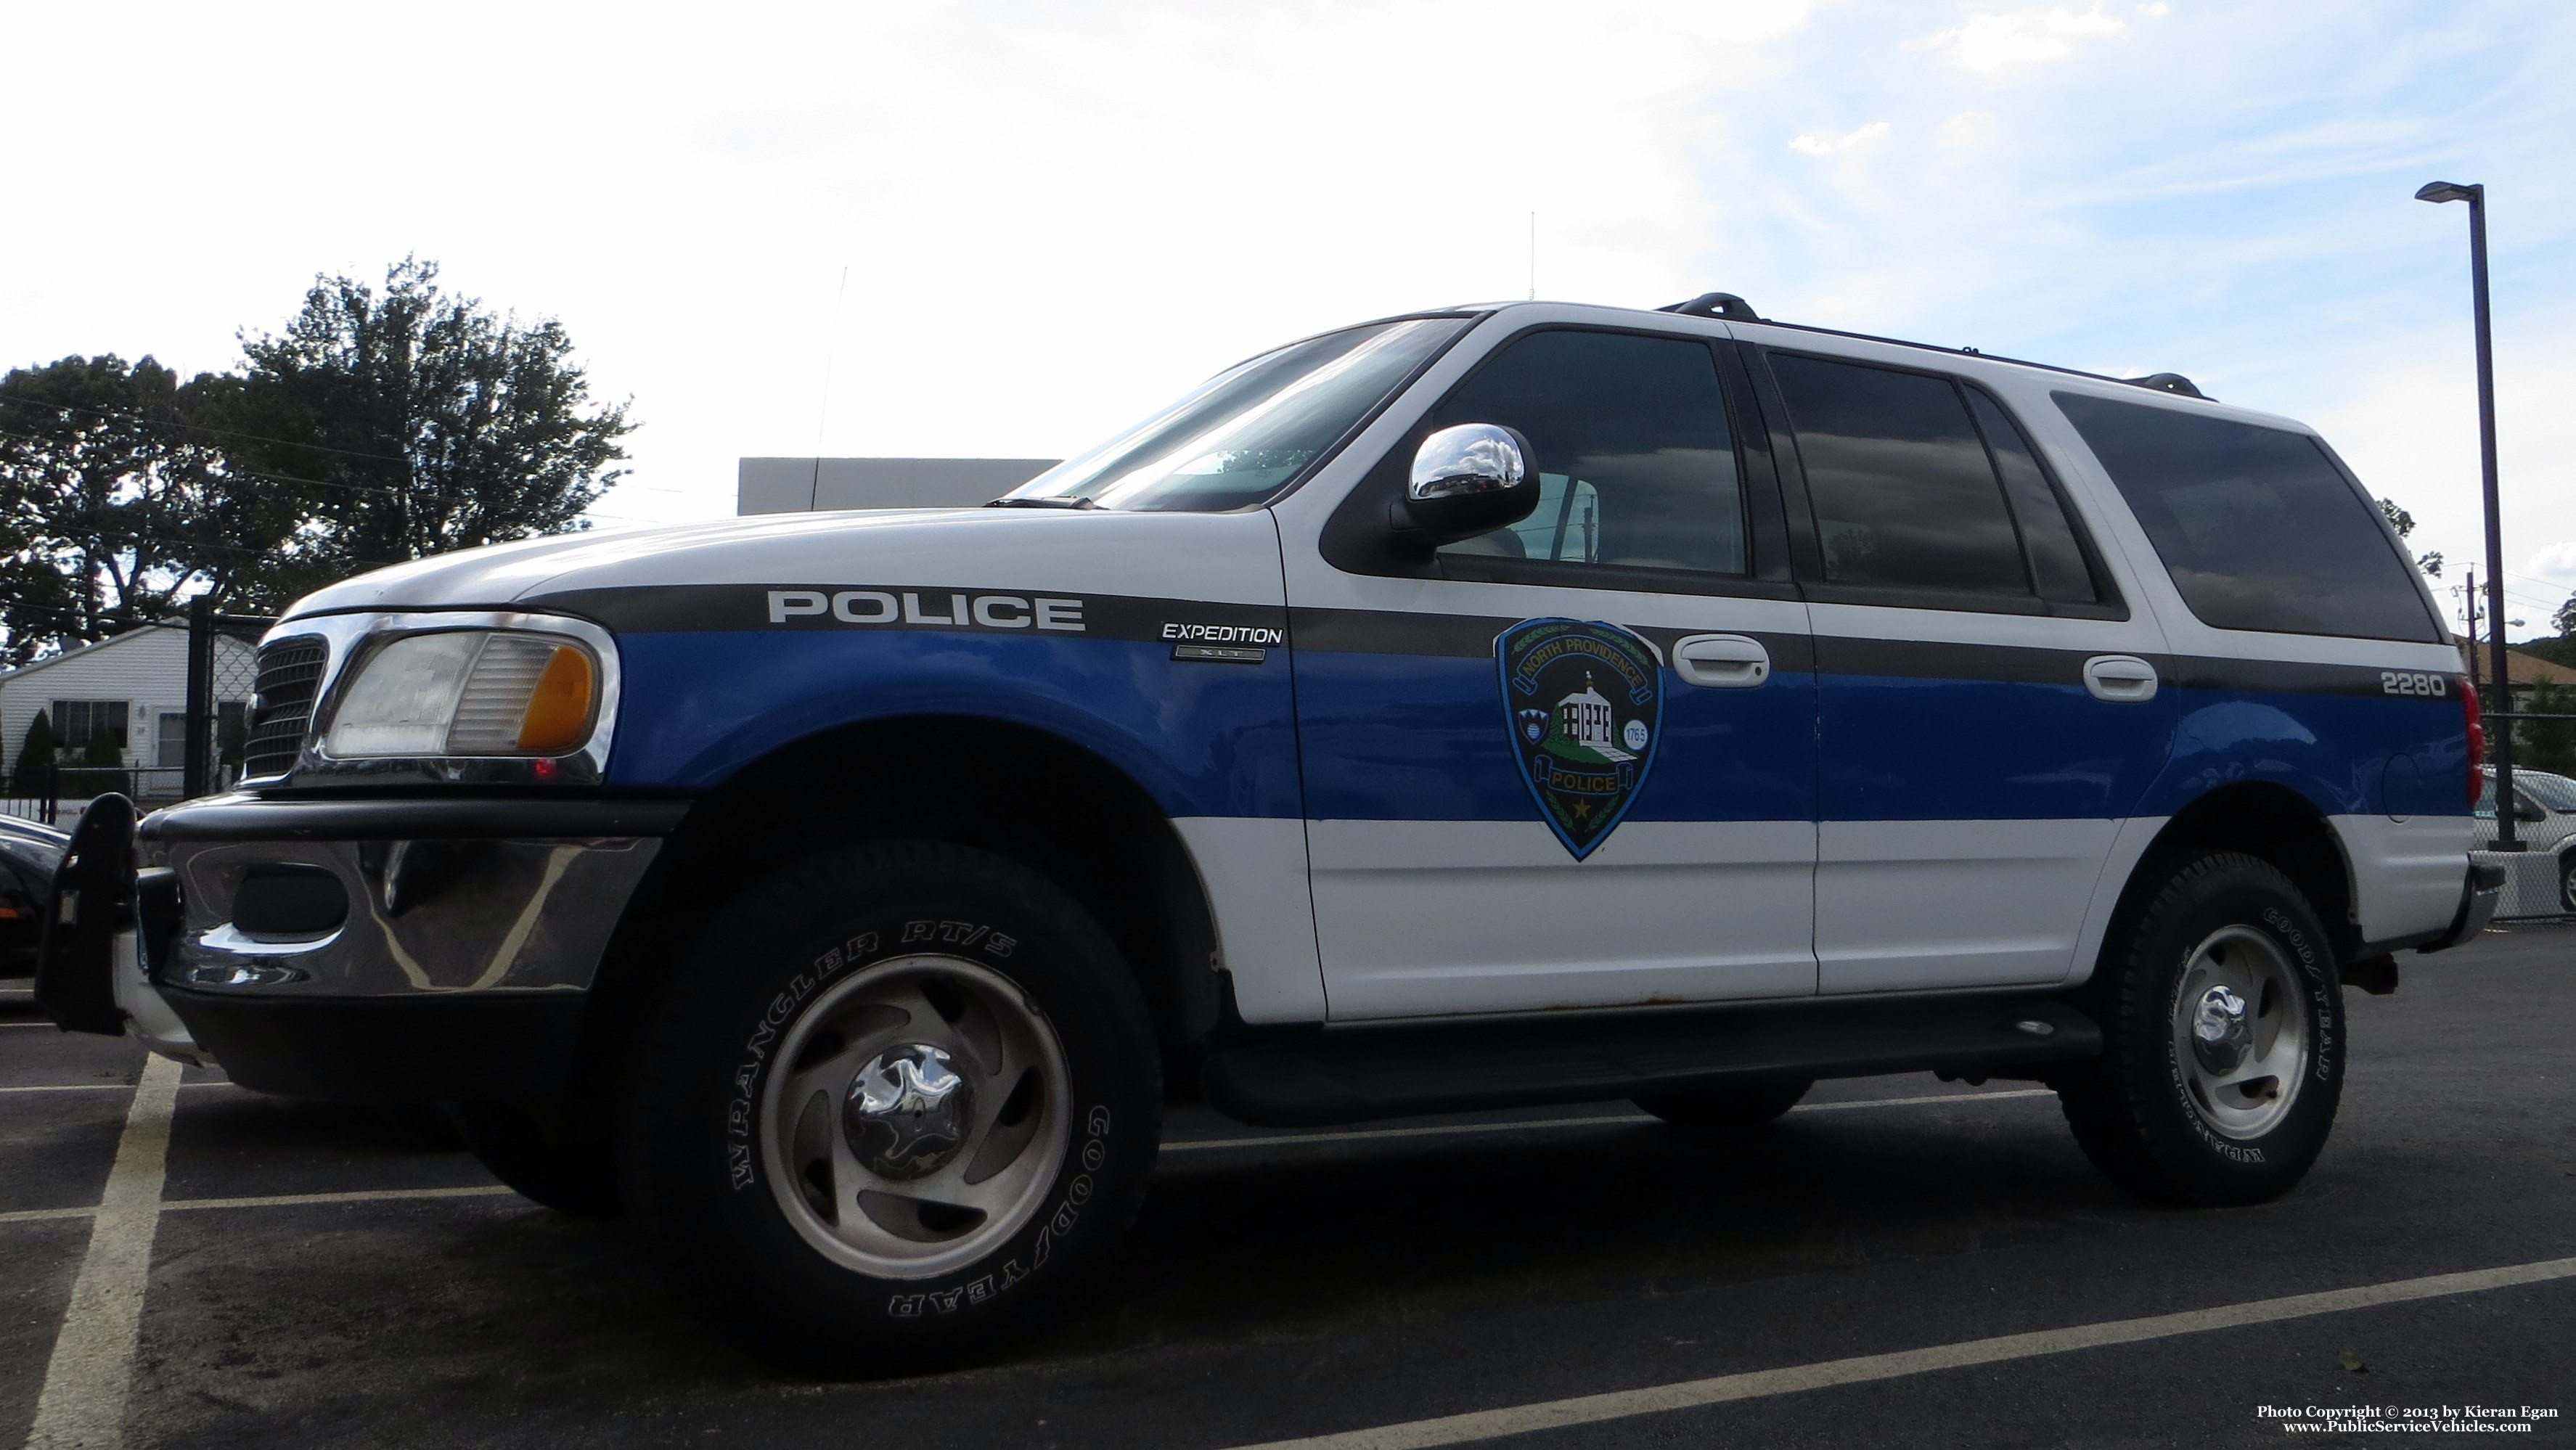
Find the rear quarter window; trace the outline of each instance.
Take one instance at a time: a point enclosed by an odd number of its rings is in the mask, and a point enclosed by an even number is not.
[[[2201,621],[2217,628],[2438,643],[2442,635],[2423,599],[2409,563],[2394,547],[2374,506],[2307,434],[2154,406],[2057,391],[2053,398],[2104,467],[2152,542],[2186,604]]]

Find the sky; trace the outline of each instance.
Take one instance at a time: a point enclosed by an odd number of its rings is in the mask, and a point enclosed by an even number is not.
[[[522,316],[561,319],[600,397],[631,402],[630,473],[593,511],[601,527],[729,515],[740,455],[1069,456],[1248,354],[1333,325],[1434,305],[1525,296],[1644,307],[1728,289],[1771,316],[2124,375],[2179,370],[2215,397],[2312,422],[2447,562],[2437,589],[2482,557],[2464,208],[2410,199],[2435,178],[2489,186],[2509,612],[2536,635],[2576,586],[2576,155],[2576,8],[2560,3],[1955,3],[1201,0],[581,6],[467,2],[430,7],[263,4],[15,7],[0,30],[0,367],[108,351],[193,371],[233,366],[240,334],[281,327],[317,272],[374,276],[406,254],[436,260],[450,289]]]

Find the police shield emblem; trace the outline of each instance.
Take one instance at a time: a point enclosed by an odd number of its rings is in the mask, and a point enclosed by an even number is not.
[[[1549,618],[1523,621],[1498,635],[1495,643],[1506,720],[1516,761],[1542,815],[1575,860],[1586,858],[1623,819],[1649,772],[1660,738],[1661,660],[1653,646],[1629,631],[1608,623]]]

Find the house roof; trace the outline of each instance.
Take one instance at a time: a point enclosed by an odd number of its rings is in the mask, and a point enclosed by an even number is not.
[[[2576,683],[2576,670],[2517,650],[2508,649],[2507,656],[2509,676],[2513,684],[2520,685],[2541,682],[2563,685]]]
[[[14,669],[0,671],[0,685],[79,657],[120,645],[157,631],[178,630],[181,626],[162,624],[146,624],[108,638],[83,644]]]

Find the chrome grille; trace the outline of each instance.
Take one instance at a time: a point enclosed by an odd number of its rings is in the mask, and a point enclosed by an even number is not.
[[[306,736],[329,657],[329,647],[322,637],[307,635],[278,640],[259,650],[255,708],[250,720],[244,751],[244,773],[248,778],[283,775],[294,766]]]

